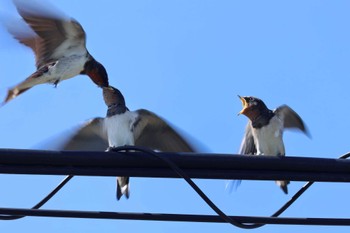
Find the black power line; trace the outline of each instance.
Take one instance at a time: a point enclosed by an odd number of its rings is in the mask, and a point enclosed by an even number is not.
[[[161,152],[157,152],[158,155],[173,162],[191,178],[218,179],[278,180],[284,180],[330,182],[350,182],[350,161],[342,159],[332,159],[303,157],[251,156],[246,156],[222,154],[167,153]],[[0,173],[9,174],[27,174],[60,175],[107,176],[155,177],[168,178],[179,178],[179,176],[162,161],[154,157],[150,157],[148,153],[142,152],[117,152],[111,153],[107,152],[77,151],[46,151],[32,150],[0,149]]]
[[[226,223],[226,221],[220,217],[215,215],[171,214],[149,213],[126,213],[118,212],[96,211],[81,211],[59,210],[47,210],[39,209],[39,210],[12,208],[0,208],[0,214],[33,216],[40,217],[53,217],[76,218],[110,219],[129,220],[142,220],[165,221],[203,222],[218,223]],[[326,226],[324,225],[333,226],[350,226],[350,219],[340,218],[304,218],[278,217],[262,217],[232,216],[228,216],[238,222],[249,224],[257,223],[260,224],[273,224],[296,225],[315,225]]]
[[[0,208],[0,214],[3,214],[0,219],[5,220],[12,220],[21,218],[25,216],[39,216],[62,217],[85,218],[123,219],[153,220],[164,221],[189,221],[226,222],[238,227],[248,229],[252,229],[260,227],[266,224],[292,224],[315,225],[350,225],[350,219],[298,218],[276,218],[284,211],[304,192],[314,183],[309,182],[300,190],[283,206],[274,214],[270,217],[244,217],[240,216],[230,217],[220,210],[202,191],[179,166],[172,161],[173,158],[169,158],[169,153],[158,153],[148,149],[136,147],[124,146],[110,149],[115,152],[119,152],[123,151],[129,154],[128,150],[138,151],[132,155],[141,155],[145,157],[156,159],[171,168],[171,170],[186,181],[197,193],[219,216],[201,215],[193,215],[137,213],[94,212],[80,211],[41,210],[37,210],[63,187],[65,183],[69,181],[73,176],[69,176],[60,184],[46,197],[31,209]],[[3,170],[8,170],[10,166],[16,167],[21,166],[14,162],[5,158],[3,161],[6,168]],[[40,168],[45,164],[49,165],[53,162],[50,160],[48,164],[46,160],[42,161],[42,154],[37,158],[38,163],[36,168]],[[69,165],[73,167],[77,166],[90,167],[92,164],[76,164],[77,161],[68,159]],[[312,172],[323,172],[325,159],[318,159],[317,163],[321,165],[322,169],[311,169]],[[31,170],[31,166],[34,161],[24,159],[25,169]],[[13,152],[19,152],[32,153],[33,151],[16,150],[16,151],[6,150],[7,154],[3,157],[9,156]],[[305,166],[298,161],[294,161],[297,169],[305,170]],[[339,158],[344,159],[350,156],[350,154],[345,154]],[[122,169],[125,169],[124,165],[130,166],[130,163],[122,163]],[[346,168],[343,163],[337,170]],[[58,152],[43,152],[54,155]],[[59,167],[65,167],[68,165],[58,164]],[[175,155],[175,158],[180,154],[170,154],[170,157]],[[33,173],[31,172],[27,174],[47,174],[45,173]],[[67,162],[67,158],[63,156],[63,161]],[[157,165],[156,169],[165,169]],[[34,151],[34,153],[41,153],[41,151]],[[221,155],[221,159],[228,156]],[[136,163],[134,165],[132,160],[133,166],[140,166]],[[106,166],[102,163],[97,166]],[[62,163],[62,158],[57,161]],[[202,165],[206,166],[206,160]],[[91,175],[84,173],[79,175]],[[271,166],[268,162],[266,166]],[[340,181],[346,181],[347,178],[344,179]],[[105,169],[110,168],[108,165]],[[85,155],[83,159],[87,159]],[[23,154],[18,155],[23,157]],[[309,158],[302,158],[304,160]],[[254,222],[249,222],[251,220]]]

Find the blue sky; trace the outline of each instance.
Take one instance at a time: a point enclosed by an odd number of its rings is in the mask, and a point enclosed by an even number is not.
[[[145,108],[160,115],[198,140],[213,152],[233,154],[238,151],[247,119],[237,115],[242,106],[236,94],[260,97],[271,109],[286,103],[302,116],[312,135],[311,140],[301,133],[286,132],[284,136],[287,155],[329,158],[335,158],[349,151],[349,137],[347,131],[350,127],[347,117],[350,113],[348,91],[349,87],[350,35],[350,1],[192,1],[184,0],[174,1],[148,0],[122,1],[102,0],[98,2],[61,0],[52,2],[56,7],[79,21],[87,32],[87,45],[91,54],[107,68],[111,84],[122,91],[131,110]],[[48,138],[59,134],[90,118],[105,115],[106,110],[100,90],[84,75],[61,83],[58,88],[48,85],[37,86],[0,109],[0,148],[32,148]],[[184,181],[177,179],[159,179],[131,178],[131,199],[115,201],[115,177],[76,177],[44,208],[62,209],[171,213],[213,213]],[[3,232],[17,232],[26,230],[40,232],[89,232],[112,231],[137,232],[141,231],[164,232],[247,232],[225,224],[99,220],[39,218],[26,218],[18,221],[0,223]],[[270,215],[286,201],[302,186],[304,182],[292,182],[289,186],[289,195],[284,195],[273,181],[244,181],[236,192],[230,193],[225,190],[225,180],[196,180],[196,182],[220,208],[230,215]],[[350,188],[346,183],[316,183],[282,216],[309,217],[348,217],[348,212],[343,203],[348,199]],[[63,178],[56,176],[1,175],[0,207],[30,207],[55,186]],[[7,89],[25,78],[35,70],[34,57],[31,51],[10,37],[4,28],[0,26],[0,56],[1,62],[0,95],[5,98]],[[324,227],[280,226],[265,226],[253,232],[292,232],[309,230],[320,232],[349,232],[347,227]],[[15,15],[16,12],[10,0],[1,0],[2,13]]]

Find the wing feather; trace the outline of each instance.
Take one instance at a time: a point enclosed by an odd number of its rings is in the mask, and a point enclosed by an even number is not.
[[[250,122],[248,122],[246,128],[244,136],[242,140],[239,152],[239,154],[252,155],[256,154],[257,152],[256,146],[255,145],[253,136],[252,131],[252,127]]]
[[[76,131],[72,134],[66,139],[66,143],[59,149],[63,150],[70,150],[101,151],[105,151],[108,147],[108,143],[107,134],[104,128],[104,118],[95,118],[90,120],[85,123]]]
[[[38,4],[29,5],[23,1],[15,1],[16,8],[24,20],[32,29],[36,35],[29,37],[23,33],[14,31],[10,29],[9,32],[21,43],[31,48],[35,54],[37,68],[39,68],[48,62],[54,60],[56,60],[61,56],[65,55],[66,49],[70,48],[71,49],[75,47],[85,50],[86,36],[82,26],[75,20],[67,17],[62,14],[59,14],[51,9],[50,11],[44,9],[45,7]],[[56,48],[60,47],[60,49]]]
[[[312,137],[311,136],[305,124],[302,119],[293,109],[286,105],[283,105],[274,110],[275,114],[279,116],[283,121],[284,125],[284,128],[291,128],[298,129],[305,133],[308,137]]]
[[[142,109],[135,112],[139,113],[139,117],[136,123],[134,128],[135,144],[137,146],[142,146],[161,151],[166,152],[194,152],[195,150],[193,146],[188,142],[165,121],[155,114],[147,110]]]

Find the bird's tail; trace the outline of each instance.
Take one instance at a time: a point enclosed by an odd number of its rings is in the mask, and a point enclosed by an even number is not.
[[[2,104],[3,105],[29,89],[34,86],[40,84],[46,83],[50,83],[51,82],[44,78],[43,77],[50,69],[58,63],[58,61],[56,61],[47,64],[40,68],[27,78],[26,79],[9,90],[7,96]],[[56,80],[55,84],[57,85],[58,80]]]
[[[234,192],[232,191],[234,190],[236,191],[238,187],[239,185],[240,187],[241,181],[242,180],[227,180],[226,182],[225,189],[230,193]]]
[[[8,93],[4,101],[2,102],[1,106],[5,105],[8,102],[29,89],[30,89],[30,87],[22,89],[19,89],[17,85],[16,87],[13,88],[9,90],[8,89]]]
[[[117,177],[117,191],[116,196],[118,201],[123,195],[125,195],[126,198],[129,198],[129,177]]]
[[[277,180],[276,183],[282,190],[285,194],[288,194],[288,189],[287,185],[291,182],[287,181],[283,181]]]

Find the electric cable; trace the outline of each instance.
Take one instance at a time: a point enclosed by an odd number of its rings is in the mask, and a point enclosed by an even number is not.
[[[161,156],[156,152],[152,150],[145,148],[134,146],[120,146],[122,147],[110,148],[109,147],[109,151],[119,152],[126,151],[137,151],[145,153],[157,158],[164,162],[175,172],[189,184],[194,190],[206,203],[213,211],[217,213],[220,218],[229,223],[237,227],[247,229],[253,229],[261,227],[268,223],[256,223],[244,224],[228,216],[209,199],[204,193],[192,180],[188,175],[173,162],[169,159]],[[307,182],[298,192],[294,194],[292,198],[288,201],[278,210],[269,218],[275,218],[282,214],[286,210],[311,186],[315,182]],[[67,175],[61,182],[61,183],[39,202],[29,210],[37,210],[50,200],[58,191],[62,189],[64,185],[68,183],[73,177],[72,175]],[[0,215],[0,220],[14,220],[19,219],[25,217],[25,215]],[[340,159],[346,159],[350,156],[350,152],[341,156]]]
[[[31,208],[32,210],[41,208],[44,204],[48,202],[51,198],[57,194],[57,192],[61,190],[74,176],[70,175],[68,175],[46,196],[44,198]],[[0,215],[0,220],[15,220],[20,219],[27,216],[9,215]]]

